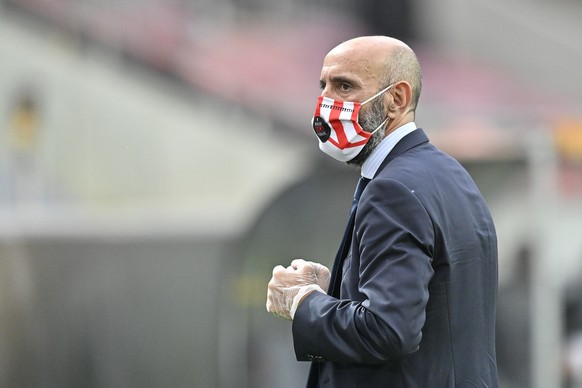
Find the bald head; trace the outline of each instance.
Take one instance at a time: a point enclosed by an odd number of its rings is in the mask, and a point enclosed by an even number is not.
[[[400,40],[385,36],[365,36],[355,38],[344,42],[332,49],[324,59],[324,69],[327,65],[331,69],[336,69],[344,67],[353,72],[365,88],[372,88],[377,91],[391,84],[401,81],[407,82],[411,86],[412,97],[410,103],[410,110],[415,111],[422,87],[420,66],[415,54],[410,47]]]
[[[412,51],[405,43],[397,39],[385,36],[364,36],[351,39],[343,42],[331,50],[329,54],[339,54],[349,52],[354,55],[365,55],[371,58],[380,58],[389,56],[391,52],[397,48],[406,49]]]

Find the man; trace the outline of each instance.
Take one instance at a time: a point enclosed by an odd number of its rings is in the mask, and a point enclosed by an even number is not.
[[[312,122],[322,150],[336,159],[361,167],[362,177],[356,191],[352,214],[332,271],[317,263],[297,259],[288,267],[276,266],[268,286],[267,309],[275,315],[293,320],[292,330],[296,356],[299,361],[313,361],[307,387],[416,387],[420,388],[475,387],[498,387],[494,337],[495,303],[497,288],[497,246],[495,230],[488,208],[475,184],[459,163],[430,144],[425,133],[414,124],[415,112],[421,89],[421,69],[413,51],[402,42],[388,37],[374,36],[356,38],[340,44],[325,56],[320,81],[322,90]]]

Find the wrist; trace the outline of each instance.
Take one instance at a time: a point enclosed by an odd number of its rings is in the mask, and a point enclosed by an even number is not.
[[[312,284],[301,287],[296,295],[294,296],[290,311],[291,320],[293,319],[296,311],[303,299],[308,295],[315,291],[318,291],[325,294],[326,293],[319,285],[315,284]]]

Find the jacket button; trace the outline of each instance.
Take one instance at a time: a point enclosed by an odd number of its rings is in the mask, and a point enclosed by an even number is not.
[[[306,356],[308,357],[310,361],[315,362],[323,362],[326,360],[322,357],[317,355],[309,354]]]

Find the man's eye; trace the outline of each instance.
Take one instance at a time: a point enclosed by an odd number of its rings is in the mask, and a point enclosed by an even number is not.
[[[340,85],[340,90],[346,92],[346,91],[350,91],[351,89],[351,85],[344,83]]]

